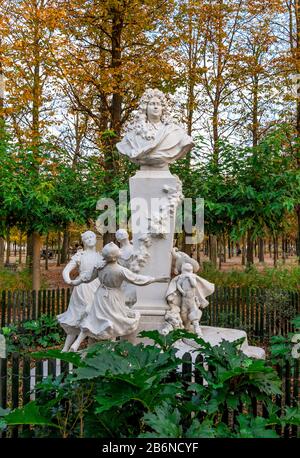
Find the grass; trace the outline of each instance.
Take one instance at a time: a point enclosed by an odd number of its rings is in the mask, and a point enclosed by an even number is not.
[[[32,275],[28,269],[24,269],[20,271],[14,272],[15,271],[10,271],[4,268],[0,269],[0,290],[15,290],[13,289],[22,290],[32,290]],[[43,289],[47,287],[46,281],[42,279],[42,284],[41,286]]]
[[[253,266],[243,271],[229,271],[224,272],[216,269],[208,262],[204,262],[202,271],[200,272],[200,276],[204,278],[218,286],[239,287],[273,288],[283,289],[293,291],[300,291],[300,266],[294,267],[290,269],[281,266],[277,268],[270,268],[266,267],[263,271],[259,271]]]

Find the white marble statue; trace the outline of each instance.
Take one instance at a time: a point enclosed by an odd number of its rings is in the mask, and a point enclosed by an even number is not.
[[[179,251],[177,247],[174,247],[172,251],[172,257],[174,268],[174,274],[177,275],[181,272],[182,265],[185,263],[189,263],[192,264],[193,268],[193,272],[196,273],[199,271],[200,267],[199,263],[194,259],[192,258],[187,254],[185,252]]]
[[[82,321],[80,325],[81,331],[78,337],[71,347],[70,351],[77,351],[81,343],[87,336],[97,340],[115,339],[116,337],[127,335],[135,331],[138,327],[140,316],[139,312],[131,309],[125,305],[125,298],[121,286],[124,280],[133,284],[141,286],[156,282],[168,282],[169,278],[165,277],[157,278],[136,274],[118,264],[118,260],[121,254],[118,246],[112,242],[104,246],[102,251],[103,261],[96,265],[92,274],[81,275],[76,279],[72,281],[72,285],[78,285],[84,282],[89,282],[98,277],[100,284],[94,296],[94,300],[90,307],[86,310],[86,316]]]
[[[133,245],[129,240],[129,235],[127,231],[123,229],[118,229],[115,235],[117,240],[120,245],[120,256],[118,260],[118,263],[129,270],[133,270],[132,267],[135,256],[134,255]],[[137,299],[136,294],[136,289],[134,285],[126,281],[124,281],[121,286],[123,291],[125,295],[125,304],[130,307],[131,307],[135,304]]]
[[[62,351],[67,352],[80,332],[80,323],[85,313],[86,309],[94,300],[94,294],[99,285],[99,280],[95,279],[94,281],[88,284],[83,283],[74,287],[70,299],[67,310],[63,313],[57,316],[58,321],[65,331],[67,335],[65,343]],[[71,271],[78,267],[80,275],[90,274],[93,272],[94,266],[100,262],[102,258],[100,254],[96,252],[96,236],[94,232],[90,231],[87,231],[81,235],[84,246],[84,250],[78,251],[71,259],[64,269],[62,274],[65,282],[71,285],[72,283],[70,276]]]
[[[116,145],[118,150],[122,155],[126,156],[133,162],[142,166],[154,168],[165,168],[170,163],[184,156],[194,145],[191,137],[178,125],[173,122],[169,112],[167,98],[162,92],[157,89],[148,89],[141,98],[136,116],[133,121],[127,128],[124,138]]]
[[[166,323],[161,332],[165,334],[169,333],[172,329],[181,328],[195,332],[198,336],[202,336],[202,332],[199,323],[202,315],[202,311],[208,304],[206,297],[210,295],[214,292],[214,285],[206,280],[193,273],[194,266],[190,263],[187,262],[181,265],[181,273],[172,279],[170,283],[166,294],[166,298],[169,308],[165,316]]]

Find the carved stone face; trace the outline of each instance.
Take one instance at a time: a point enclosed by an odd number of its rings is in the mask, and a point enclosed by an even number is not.
[[[147,109],[147,117],[149,121],[156,119],[155,120],[161,119],[163,108],[160,99],[156,97],[154,97],[148,102]]]
[[[84,246],[90,247],[94,247],[96,244],[96,235],[93,233],[89,231],[82,237],[82,239]]]

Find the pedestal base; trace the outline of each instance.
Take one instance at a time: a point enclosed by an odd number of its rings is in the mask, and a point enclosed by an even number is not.
[[[160,331],[165,323],[164,315],[165,317],[165,311],[161,311],[154,315],[145,315],[141,313],[141,316],[138,329],[133,333],[129,335],[121,337],[121,339],[127,340],[133,344],[137,344],[142,342],[147,345],[153,344],[153,340],[146,338],[137,338],[138,334],[142,331],[149,331],[156,330]]]
[[[240,348],[240,350],[246,355],[258,359],[265,359],[265,352],[263,348],[248,345],[248,341],[246,331],[227,328],[204,326],[200,326],[203,334],[203,340],[209,343],[213,346],[216,346],[220,344],[223,339],[229,342],[233,342],[242,338],[246,338]],[[153,340],[146,338],[138,338],[137,335],[143,330],[160,330],[165,322],[164,319],[164,315],[151,316],[149,315],[142,315],[140,321],[138,330],[136,332],[122,338],[127,340],[134,344],[137,344],[142,342],[147,345],[153,344]],[[180,358],[183,354],[191,352],[194,360],[196,357],[196,352],[192,351],[199,348],[198,344],[194,341],[190,339],[183,339],[175,343],[175,346],[178,350],[178,355]]]
[[[247,335],[245,331],[227,328],[212,327],[206,326],[200,326],[203,334],[203,340],[207,342],[212,346],[216,346],[220,344],[223,339],[229,342],[233,342],[242,338],[246,338],[240,348],[240,350],[246,355],[258,359],[265,359],[265,350],[259,347],[251,346],[248,343]],[[178,348],[178,356],[182,356],[183,354],[191,351],[199,347],[195,341],[188,339],[182,339],[182,341],[178,341],[175,345],[176,348]]]

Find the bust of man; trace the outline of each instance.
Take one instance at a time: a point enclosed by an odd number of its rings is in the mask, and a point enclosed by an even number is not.
[[[133,162],[140,165],[144,168],[158,169],[167,168],[169,164],[182,157],[191,150],[194,145],[191,137],[178,125],[173,122],[169,111],[166,97],[162,92],[157,89],[147,89],[140,100],[137,113],[131,124],[127,127],[124,138],[116,146],[121,155],[127,156]]]

